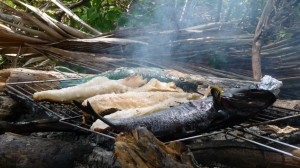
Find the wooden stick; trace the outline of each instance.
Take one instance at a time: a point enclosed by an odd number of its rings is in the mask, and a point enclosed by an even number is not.
[[[19,48],[17,55],[14,57],[12,64],[12,68],[16,68],[17,67],[18,59],[21,53],[22,45],[20,45]]]

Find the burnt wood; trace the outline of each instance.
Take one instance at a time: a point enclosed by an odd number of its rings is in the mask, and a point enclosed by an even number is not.
[[[10,133],[7,133],[0,136],[0,167],[11,168],[32,168],[36,167],[51,168],[55,167],[58,168],[88,167],[120,167],[118,163],[113,156],[113,154],[111,151],[107,151],[99,147],[92,146],[87,143],[82,143],[74,141],[68,141],[57,140],[45,138],[39,138],[14,134]]]
[[[249,143],[225,140],[220,140],[218,141],[213,141],[197,143],[192,144],[187,147],[189,147],[198,163],[206,166],[215,165],[213,166],[220,164],[229,166],[245,168],[262,167],[266,167],[279,168],[283,167],[288,168],[295,168],[300,166],[300,160],[272,151],[266,149]],[[276,148],[283,149],[278,147]]]
[[[167,145],[160,141],[149,131],[144,127],[139,127],[131,132],[124,134],[118,134],[115,144],[115,154],[122,167],[138,168],[140,167],[147,168],[162,167],[185,168],[192,168],[194,165],[190,156],[185,147],[182,143],[172,143]]]
[[[5,120],[12,119],[16,114],[17,103],[12,99],[8,96],[2,93],[0,93],[0,120]]]
[[[83,159],[85,154],[90,153],[93,149],[87,145],[76,144],[48,139],[32,138],[14,134],[8,133],[0,136],[0,144],[1,142],[0,151],[0,167],[24,167],[22,168],[31,167],[62,167],[60,168],[73,167],[74,165],[74,161]]]

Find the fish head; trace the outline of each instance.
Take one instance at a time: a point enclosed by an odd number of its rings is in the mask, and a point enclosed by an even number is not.
[[[276,96],[271,92],[267,90],[260,89],[254,88],[256,89],[242,89],[231,94],[225,94],[220,97],[220,108],[228,113],[233,116],[244,117],[248,117],[252,115],[254,115],[272,105],[276,100]]]
[[[221,98],[221,97],[223,90],[218,86],[212,86],[210,91],[213,98],[213,101],[216,108],[219,109],[218,107],[220,106]]]

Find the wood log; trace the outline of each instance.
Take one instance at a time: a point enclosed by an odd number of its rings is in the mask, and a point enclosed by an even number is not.
[[[300,160],[296,160],[291,157],[272,151],[266,149],[249,143],[225,140],[221,141],[212,141],[199,143],[188,145],[198,163],[207,166],[213,165],[214,166],[220,164],[229,166],[245,168],[262,167],[266,167],[279,168],[283,167],[290,168],[295,168],[300,166]]]
[[[173,143],[166,145],[157,139],[155,137],[150,131],[143,127],[139,127],[131,132],[132,133],[122,134],[122,133],[117,136],[115,144],[115,155],[122,167],[138,168],[141,167],[145,168],[164,167],[187,167],[185,168],[193,167],[193,164],[189,156],[184,152],[184,148],[183,144],[179,143]]]
[[[17,110],[13,110],[17,107],[17,103],[12,99],[8,96],[7,96],[4,94],[0,92],[0,120],[4,120],[11,119],[14,115],[15,117],[16,111]]]
[[[87,145],[74,144],[60,141],[56,141],[48,139],[32,138],[26,136],[22,136],[8,133],[0,136],[0,140],[1,144],[0,149],[0,167],[63,167],[73,167],[75,160],[79,160],[83,159],[83,155],[92,151],[91,147]]]
[[[23,133],[42,132],[74,132],[79,130],[74,128],[74,127],[61,123],[57,120],[45,119],[41,119],[43,120],[36,120],[28,122],[14,122],[0,121],[0,131],[5,132],[9,132],[21,134]]]
[[[56,140],[43,138],[36,138],[9,133],[7,133],[0,136],[0,167],[13,168],[13,167],[24,168],[32,168],[36,167],[51,168],[55,167],[60,168],[71,168],[76,167],[80,168],[85,167],[120,167],[118,162],[116,162],[111,151],[107,151],[99,147],[95,147],[90,145],[74,141],[68,142],[60,140]]]

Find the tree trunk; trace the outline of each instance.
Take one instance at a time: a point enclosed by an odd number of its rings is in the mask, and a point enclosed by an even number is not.
[[[253,77],[255,81],[260,81],[260,80],[262,76],[261,69],[261,60],[260,55],[261,41],[259,40],[253,42],[252,55],[252,63]]]
[[[260,80],[262,76],[261,69],[261,59],[260,52],[262,44],[262,33],[263,31],[267,31],[267,29],[269,22],[268,23],[271,14],[273,10],[274,0],[268,0],[265,6],[263,11],[256,28],[254,37],[253,41],[252,52],[252,65],[253,77],[255,81],[259,81]]]

